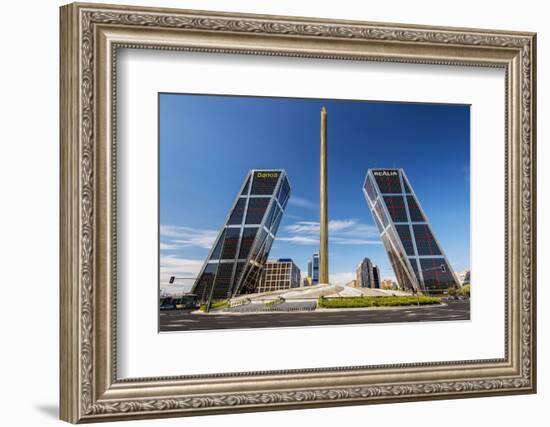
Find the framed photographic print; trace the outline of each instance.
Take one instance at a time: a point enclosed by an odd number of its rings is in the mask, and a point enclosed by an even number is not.
[[[61,418],[72,423],[84,422],[527,393],[536,391],[536,330],[535,33],[433,27],[75,3],[61,8]]]
[[[190,94],[159,93],[159,240],[160,332],[222,329],[458,320],[470,320],[470,291],[469,266],[470,236],[469,125],[470,105],[442,104]],[[453,266],[436,237],[410,180],[416,176],[424,197],[457,263]]]

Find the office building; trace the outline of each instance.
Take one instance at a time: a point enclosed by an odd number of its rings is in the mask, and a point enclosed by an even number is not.
[[[385,279],[381,280],[381,289],[388,290],[399,290],[399,288],[398,284],[389,279]]]
[[[357,267],[356,272],[356,280],[358,288],[374,288],[374,281],[373,264],[369,258],[364,258],[361,262]]]
[[[380,289],[380,273],[379,269],[377,265],[373,265],[373,288]]]
[[[352,280],[346,283],[345,286],[348,287],[356,288],[358,287],[357,285],[357,281],[356,279],[352,279]]]
[[[212,299],[222,299],[243,294],[257,292],[260,277],[274,240],[291,190],[285,170],[251,170],[247,175],[217,237],[193,286],[192,291],[202,301],[208,300],[211,294]]]
[[[314,253],[308,262],[308,275],[311,279],[311,285],[315,285],[319,283],[319,255],[318,253]]]
[[[280,259],[276,261],[268,261],[265,265],[258,288],[258,292],[265,292],[296,288],[300,288],[300,282],[301,272],[292,259]]]
[[[453,270],[443,250],[437,240],[426,215],[403,169],[369,169],[364,182],[363,191],[368,205],[377,226],[400,288],[407,290],[416,290],[428,293],[443,293],[450,287],[458,287],[459,283]]]
[[[470,284],[470,270],[469,270],[458,273],[457,274],[458,278],[460,282],[463,286],[466,285]]]

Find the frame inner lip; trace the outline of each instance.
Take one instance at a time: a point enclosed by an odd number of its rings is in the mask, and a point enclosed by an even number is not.
[[[505,353],[503,358],[495,358],[472,360],[441,361],[393,364],[369,365],[359,365],[336,367],[312,368],[261,371],[225,372],[209,374],[177,375],[154,377],[144,377],[118,378],[116,369],[117,363],[117,346],[116,319],[117,315],[116,304],[116,270],[113,270],[113,298],[114,303],[112,314],[114,320],[112,334],[112,364],[115,368],[111,380],[113,384],[146,383],[154,381],[173,381],[184,382],[203,379],[219,379],[253,377],[263,377],[273,375],[283,375],[287,376],[305,374],[318,374],[333,373],[344,374],[350,371],[384,369],[435,368],[434,371],[439,371],[438,367],[452,367],[474,365],[506,365],[510,360],[508,352],[508,316],[504,316],[506,321],[504,347]],[[509,78],[509,63],[479,62],[453,62],[408,58],[402,61],[376,57],[370,58],[365,56],[357,57],[345,57],[329,54],[320,56],[316,54],[285,52],[279,52],[278,56],[306,58],[332,59],[374,62],[391,62],[423,65],[427,64],[436,65],[450,65],[472,67],[504,68],[506,70],[505,81]],[[238,49],[212,47],[208,48],[197,48],[185,45],[181,46],[170,45],[169,49],[175,51],[190,52],[262,55],[272,56],[269,50],[248,49],[244,52]],[[111,77],[113,82],[117,81],[116,70],[117,52],[118,48],[144,49],[153,50],[164,50],[163,45],[132,43],[116,40],[111,40],[112,56]],[[116,84],[112,84],[112,111],[116,111]],[[505,305],[508,305],[508,297],[507,276],[505,276]],[[116,135],[116,116],[111,123],[114,135]],[[116,220],[113,229],[113,242],[116,242]],[[113,180],[112,192],[116,195],[116,180]],[[113,150],[116,150],[116,137],[113,137]],[[116,171],[116,157],[113,157],[113,167]],[[508,197],[506,192],[506,211],[508,211]],[[505,269],[507,268],[508,258],[506,250]],[[505,85],[505,91],[507,97],[509,86]],[[115,197],[113,211],[116,212],[116,199]]]

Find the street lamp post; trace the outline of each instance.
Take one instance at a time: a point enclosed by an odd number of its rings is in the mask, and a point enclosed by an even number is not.
[[[196,277],[182,277],[170,276],[169,280],[169,284],[173,284],[175,281],[176,280],[192,280],[194,281],[198,278]],[[206,289],[206,286],[203,290],[202,300],[204,300],[204,293]],[[195,302],[193,298],[193,300],[193,305]],[[185,295],[185,292],[184,293]]]

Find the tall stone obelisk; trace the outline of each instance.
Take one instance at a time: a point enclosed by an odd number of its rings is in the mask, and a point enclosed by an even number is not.
[[[324,105],[321,110],[320,143],[320,239],[319,262],[319,284],[329,284],[328,256],[328,199],[327,174],[327,111]]]

